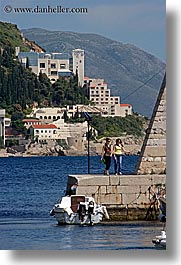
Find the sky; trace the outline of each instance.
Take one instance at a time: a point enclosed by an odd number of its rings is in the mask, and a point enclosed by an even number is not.
[[[85,33],[94,33],[102,35],[111,39],[119,41],[123,43],[130,43],[154,55],[164,61],[166,61],[166,0],[83,0],[1,0],[1,10],[0,21],[9,22],[17,25],[19,29],[35,28],[40,28],[57,31],[69,31]],[[49,10],[61,6],[61,8],[87,8],[87,13],[40,13],[40,8],[45,8],[50,6]],[[15,8],[28,8],[32,8],[33,12],[29,13],[29,12],[20,13],[14,12]]]

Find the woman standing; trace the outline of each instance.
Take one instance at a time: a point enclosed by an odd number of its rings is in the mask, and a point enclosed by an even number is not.
[[[106,166],[104,171],[104,175],[109,175],[109,169],[111,164],[112,150],[111,140],[110,138],[106,138],[106,141],[102,148],[101,159],[102,160],[104,159],[105,160],[105,164]]]
[[[119,174],[120,175],[122,174],[121,169],[122,171],[122,155],[127,151],[124,148],[122,141],[119,137],[117,140],[116,138],[116,143],[113,147],[114,164],[115,174],[115,175]]]

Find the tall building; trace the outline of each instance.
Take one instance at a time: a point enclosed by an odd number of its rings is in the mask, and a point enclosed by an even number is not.
[[[107,86],[107,83],[103,80],[105,79],[93,79],[86,77],[84,77],[84,84],[87,88],[87,92],[89,96],[89,100],[93,102],[95,106],[101,110],[103,116],[119,116],[124,117],[127,115],[131,115],[133,114],[132,110],[132,106],[129,104],[120,104],[120,97],[118,96],[111,96],[111,94],[110,90]]]
[[[110,91],[111,90],[107,87],[107,83],[103,80],[105,79],[92,79],[84,77],[84,84],[87,84],[89,92],[88,91],[89,96],[89,100],[93,102],[95,105],[97,107],[101,109],[104,114],[105,112],[105,116],[120,116],[120,97],[118,96],[111,96]]]
[[[74,76],[77,72],[78,76],[78,82],[80,86],[83,86],[84,82],[84,50],[80,49],[76,49],[72,51],[73,65],[73,70]]]

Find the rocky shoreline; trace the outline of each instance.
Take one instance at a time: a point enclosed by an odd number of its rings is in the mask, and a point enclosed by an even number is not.
[[[85,148],[81,150],[76,149],[75,146],[69,146],[69,148],[64,149],[63,147],[51,142],[43,145],[39,143],[28,144],[25,146],[25,150],[23,152],[18,151],[12,147],[12,148],[1,149],[0,152],[0,157],[25,157],[44,156],[86,156],[87,154],[87,149],[86,145]],[[125,150],[130,152],[130,154],[137,154],[140,152],[143,141],[143,139],[141,138],[136,138],[132,136],[129,136],[125,137],[121,137],[124,143]],[[106,138],[103,138],[97,141],[90,141],[90,155],[93,156],[100,155],[105,139]],[[112,136],[112,143],[114,144],[116,138]]]

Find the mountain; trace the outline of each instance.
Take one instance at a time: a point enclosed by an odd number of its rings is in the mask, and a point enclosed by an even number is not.
[[[72,50],[76,48],[85,49],[85,75],[91,78],[103,78],[108,84],[108,86],[111,90],[111,95],[117,95],[121,97],[121,103],[129,103],[133,105],[133,110],[145,116],[150,117],[163,79],[166,65],[161,60],[139,48],[131,44],[125,44],[96,34],[80,33],[72,32],[52,31],[36,28],[26,29],[22,30],[25,37],[32,41],[36,42],[48,52],[67,52],[71,55]]]

